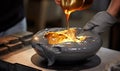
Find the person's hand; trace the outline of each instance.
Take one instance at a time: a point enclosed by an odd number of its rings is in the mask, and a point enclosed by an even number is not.
[[[96,33],[98,33],[98,34],[103,32],[110,28],[113,24],[117,21],[115,17],[111,16],[108,12],[104,11],[100,12],[98,12],[87,24],[82,28],[85,30],[90,30]]]
[[[118,19],[116,19],[118,14],[120,11],[120,0],[111,0],[111,2],[107,10],[105,11],[100,12],[95,15],[84,27],[85,30],[91,30],[97,33],[99,33],[103,32],[111,27],[117,20]]]
[[[59,5],[60,4],[60,0],[55,0],[55,3]]]

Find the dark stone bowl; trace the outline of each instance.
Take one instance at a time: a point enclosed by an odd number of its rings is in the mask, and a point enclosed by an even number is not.
[[[90,37],[85,40],[86,41],[81,42],[77,43],[79,42],[67,42],[60,44],[53,45],[49,44],[46,38],[44,37],[45,33],[52,31],[55,31],[53,32],[63,30],[66,28],[48,28],[50,29],[45,29],[38,32],[34,35],[31,42],[32,46],[35,50],[37,54],[38,54],[44,58],[48,60],[48,66],[51,66],[56,60],[61,61],[76,61],[81,60],[81,61],[85,59],[89,58],[95,55],[102,45],[102,41],[99,35],[93,32],[89,31],[84,31],[80,28],[75,29],[77,30],[77,31],[76,35],[79,36],[88,36]]]

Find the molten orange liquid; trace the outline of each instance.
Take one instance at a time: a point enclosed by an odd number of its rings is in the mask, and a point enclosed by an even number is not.
[[[67,30],[65,30],[54,32],[48,32],[45,34],[45,38],[47,38],[49,44],[58,44],[66,42],[82,42],[87,39],[88,36],[80,36],[76,37],[76,29],[75,28],[71,28]]]
[[[66,26],[67,30],[60,31],[54,32],[49,32],[45,34],[45,36],[48,40],[48,43],[51,44],[58,44],[66,42],[81,42],[87,39],[87,36],[76,36],[76,29],[74,28],[69,28],[69,21],[68,23],[70,15],[70,14],[75,11],[79,10],[83,10],[89,8],[93,1],[94,0],[61,0],[60,6],[61,6],[66,16],[67,25]]]
[[[67,25],[66,26],[68,30],[69,28],[69,18],[71,13],[78,10],[82,10],[86,9],[90,7],[93,1],[94,0],[61,0],[60,6],[61,6],[66,16]]]

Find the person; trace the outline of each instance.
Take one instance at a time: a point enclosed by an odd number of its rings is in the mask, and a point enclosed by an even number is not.
[[[117,23],[117,17],[120,10],[120,0],[111,0],[111,1],[107,10],[105,11],[101,11],[94,15],[92,19],[90,21],[89,20],[87,24],[84,24],[86,25],[82,28],[85,30],[92,30],[94,32],[99,34],[105,31],[111,27],[116,21]],[[60,0],[55,0],[56,4],[60,5],[58,4],[60,4]]]
[[[26,19],[24,13],[24,9],[23,0],[2,0],[0,3],[0,10],[1,8],[0,13],[0,37],[6,36],[12,34],[19,32],[23,32],[27,30],[26,21]]]

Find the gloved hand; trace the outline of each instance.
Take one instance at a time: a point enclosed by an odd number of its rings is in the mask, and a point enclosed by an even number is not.
[[[85,30],[91,30],[96,33],[98,33],[98,34],[103,32],[109,29],[110,29],[111,26],[116,22],[117,22],[117,19],[116,18],[112,16],[108,13],[105,11],[100,11],[102,12],[98,12],[86,25],[82,28]]]

